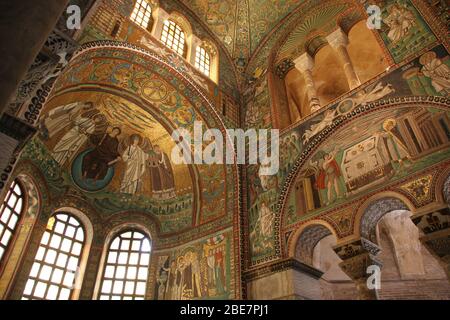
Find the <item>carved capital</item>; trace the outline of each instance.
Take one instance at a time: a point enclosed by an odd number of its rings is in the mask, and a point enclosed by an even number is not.
[[[442,208],[444,209],[434,211],[427,213],[423,213],[412,216],[411,218],[414,224],[425,234],[419,238],[422,243],[439,261],[447,275],[450,282],[450,208]]]
[[[346,260],[342,261],[339,265],[341,268],[352,280],[357,281],[364,280],[364,281],[368,278],[367,269],[370,265],[371,266],[375,265],[381,268],[383,263],[373,255],[369,253],[363,253],[356,256],[351,257]]]
[[[450,208],[442,208],[444,209],[434,211],[427,213],[423,213],[412,216],[411,218],[414,224],[426,235],[427,235],[444,230],[450,230]]]
[[[362,237],[356,240],[342,244],[334,246],[333,249],[336,253],[343,261],[348,259],[362,254],[369,253],[375,256],[380,252],[380,248],[374,243]]]
[[[304,73],[307,71],[311,71],[314,67],[314,61],[312,57],[307,53],[305,53],[301,55],[301,56],[294,60],[295,67],[301,72]]]
[[[341,28],[338,28],[337,30],[327,36],[326,38],[331,47],[335,49],[340,48],[338,47],[342,46],[346,47],[349,43],[348,37],[345,33]]]
[[[378,294],[376,289],[371,289],[368,287],[367,280],[369,279],[368,268],[370,266],[377,266],[381,269],[382,265],[381,261],[375,257],[379,253],[380,249],[377,245],[364,238],[361,238],[354,241],[336,246],[333,249],[343,261],[339,265],[345,274],[347,274],[354,282],[357,288],[359,299],[364,300],[374,300],[378,299]]]

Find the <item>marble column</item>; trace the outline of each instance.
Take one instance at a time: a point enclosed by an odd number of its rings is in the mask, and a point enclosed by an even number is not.
[[[0,26],[0,59],[1,63],[0,72],[0,115],[4,112],[7,105],[12,96],[16,91],[20,82],[25,76],[29,68],[38,54],[67,5],[70,0],[56,0],[52,1],[44,0],[22,0],[20,1],[3,1],[0,5],[0,20],[3,22]]]
[[[317,92],[312,74],[312,70],[314,66],[314,62],[312,58],[308,53],[305,53],[295,60],[294,61],[295,66],[302,74],[305,80],[307,93],[311,112],[314,112],[320,109],[320,102],[318,98]]]
[[[344,70],[350,89],[353,89],[359,86],[361,83],[354,69],[354,67],[349,55],[347,48],[349,41],[347,36],[340,28],[335,31],[326,37],[327,40],[330,45],[337,53],[342,64],[343,64]]]
[[[420,213],[412,216],[411,218],[414,224],[423,232],[423,236],[420,237],[420,240],[433,256],[435,256],[444,269],[444,270],[450,283],[450,210],[449,207],[438,210],[434,210],[431,212]]]
[[[369,266],[378,266],[381,270],[382,262],[375,257],[379,253],[380,249],[377,245],[364,238],[361,238],[347,243],[337,245],[333,248],[337,255],[343,260],[339,265],[344,272],[354,281],[358,292],[358,300],[378,300],[379,297],[377,288],[373,288],[369,286],[371,274],[368,269]]]

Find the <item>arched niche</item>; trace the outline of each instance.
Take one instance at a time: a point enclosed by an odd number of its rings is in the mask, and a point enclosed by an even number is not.
[[[282,129],[306,118],[311,114],[316,112],[319,106],[324,107],[351,90],[381,73],[392,63],[377,33],[367,28],[365,10],[362,6],[344,2],[338,4],[325,2],[319,7],[303,13],[304,17],[291,24],[279,38],[277,47],[272,51],[269,62],[269,67],[273,72],[273,83],[270,88],[272,96],[273,114],[275,126]],[[312,107],[309,95],[305,89],[307,83],[314,83],[316,97],[319,105]],[[306,54],[311,57],[311,63],[307,68],[312,75],[306,75],[305,67],[296,61]],[[347,73],[349,64],[358,79],[352,79]],[[342,44],[336,46],[335,39]],[[369,55],[370,59],[360,58]]]

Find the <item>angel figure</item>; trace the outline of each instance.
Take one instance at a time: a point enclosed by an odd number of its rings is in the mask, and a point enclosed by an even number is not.
[[[65,105],[59,106],[53,109],[44,116],[40,121],[39,126],[42,136],[47,140],[52,138],[59,133],[68,130],[75,120],[80,114],[90,110],[94,110],[96,108],[92,102],[75,102]]]
[[[122,160],[126,165],[125,172],[121,183],[120,192],[130,194],[136,194],[142,191],[142,178],[146,170],[146,163],[150,157],[148,153],[151,149],[151,144],[149,140],[140,136],[139,134],[134,134],[124,139],[123,139],[119,145],[119,151]]]
[[[310,141],[312,137],[319,133],[328,126],[332,124],[333,120],[338,116],[338,111],[336,110],[328,110],[324,113],[324,117],[319,123],[311,125],[310,129],[307,129],[303,135],[303,144],[305,145]]]
[[[62,166],[71,161],[78,151],[89,139],[93,135],[104,130],[107,122],[106,117],[95,109],[93,109],[74,116],[68,115],[72,126],[58,142],[53,149],[52,154],[53,158]]]

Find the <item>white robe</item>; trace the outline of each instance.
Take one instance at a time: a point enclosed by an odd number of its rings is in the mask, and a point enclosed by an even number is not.
[[[265,205],[263,205],[260,210],[260,214],[259,219],[260,221],[261,233],[264,237],[268,237],[272,236],[273,228],[273,221],[274,217],[273,214],[269,208]]]
[[[48,130],[49,138],[51,138],[63,130],[70,126],[71,120],[82,104],[78,102],[66,105],[60,106],[50,111],[44,121],[45,126]]]
[[[124,176],[121,185],[120,192],[125,193],[131,194],[135,194],[140,191],[141,185],[141,179],[146,169],[145,165],[150,155],[146,154],[139,146],[130,145],[125,151],[122,156],[123,161],[126,163],[126,167]]]
[[[450,90],[450,68],[439,59],[435,58],[429,63],[423,66],[422,70],[421,70],[424,75],[432,80],[432,84],[435,89],[438,93],[445,90],[447,91]]]
[[[87,141],[89,135],[95,131],[95,124],[93,120],[89,118],[85,118],[78,116],[74,121],[75,125],[61,138],[56,145],[53,150],[53,156],[56,161],[62,166],[76,154],[80,147],[84,145]]]

